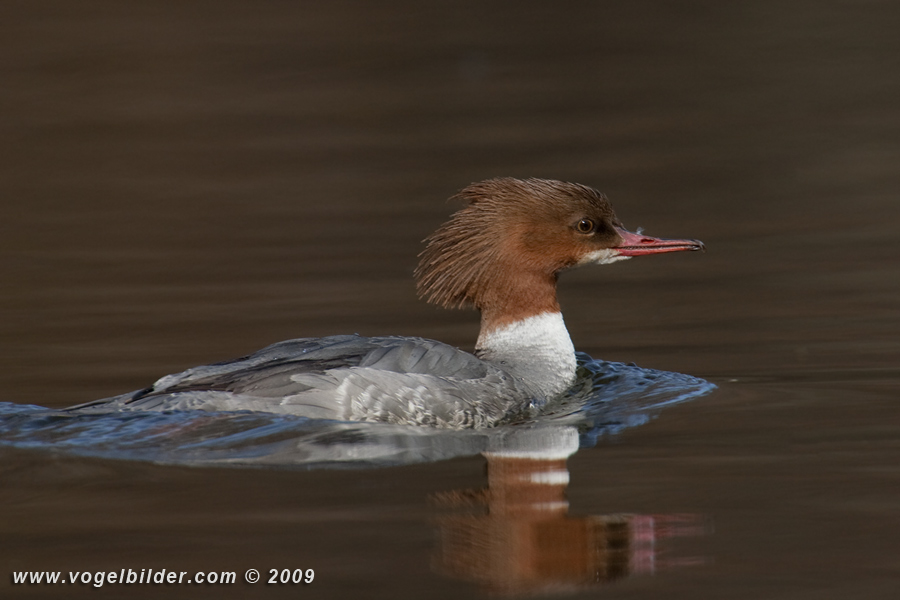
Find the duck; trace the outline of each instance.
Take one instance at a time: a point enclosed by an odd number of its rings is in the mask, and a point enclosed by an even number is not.
[[[694,239],[665,239],[627,230],[618,219],[607,197],[592,187],[548,179],[500,177],[469,184],[454,197],[464,205],[427,238],[414,273],[419,297],[444,308],[474,308],[480,312],[481,323],[474,354],[438,341],[416,337],[343,335],[285,340],[240,358],[192,368],[162,377],[147,388],[66,409],[80,414],[140,411],[245,411],[283,414],[323,420],[384,423],[453,429],[486,428],[533,417],[568,391],[576,382],[577,356],[561,312],[556,290],[559,273],[578,266],[613,263],[644,255],[705,250],[704,243]]]

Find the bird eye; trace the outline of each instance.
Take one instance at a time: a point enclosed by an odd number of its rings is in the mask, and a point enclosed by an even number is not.
[[[581,233],[586,234],[594,232],[596,228],[596,224],[592,219],[584,218],[579,221],[576,225],[577,231]]]

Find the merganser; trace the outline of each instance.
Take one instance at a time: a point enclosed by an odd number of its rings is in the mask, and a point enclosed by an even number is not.
[[[466,205],[428,238],[415,273],[420,298],[447,308],[472,306],[481,312],[481,327],[474,355],[440,342],[420,338],[344,335],[283,341],[236,360],[193,368],[161,378],[150,388],[70,408],[79,412],[155,411],[256,411],[298,415],[316,419],[381,422],[451,428],[489,427],[537,414],[548,402],[563,395],[576,381],[576,354],[557,302],[556,283],[560,271],[585,264],[606,264],[642,255],[705,249],[700,241],[689,239],[660,239],[626,231],[605,196],[591,187],[553,180],[497,178],[468,185],[456,197]]]

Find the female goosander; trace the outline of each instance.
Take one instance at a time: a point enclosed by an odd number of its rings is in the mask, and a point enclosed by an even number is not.
[[[604,194],[586,186],[552,180],[499,178],[471,184],[457,195],[466,205],[428,238],[415,273],[420,297],[447,308],[472,306],[481,311],[481,328],[474,355],[440,342],[419,338],[346,335],[288,340],[233,361],[198,367],[161,378],[150,388],[70,408],[77,412],[156,411],[200,410],[209,411],[257,411],[292,414],[319,419],[382,422],[452,428],[489,427],[508,420],[534,415],[544,404],[568,390],[576,379],[576,355],[555,295],[558,273],[568,268],[592,263],[605,264],[640,255],[703,249],[701,241],[686,239],[659,239],[624,230]]]

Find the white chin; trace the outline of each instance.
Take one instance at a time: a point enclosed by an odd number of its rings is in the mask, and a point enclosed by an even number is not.
[[[601,249],[585,254],[578,263],[579,265],[592,264],[607,264],[631,258],[632,257],[621,255],[616,249]]]

